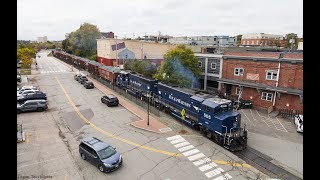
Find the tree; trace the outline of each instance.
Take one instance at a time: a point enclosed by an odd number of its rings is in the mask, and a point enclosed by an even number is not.
[[[30,68],[32,63],[32,58],[34,58],[36,53],[35,52],[32,48],[21,48],[17,50],[17,58],[21,60],[22,62],[22,68]]]
[[[148,77],[152,77],[157,71],[157,67],[146,60],[139,60],[136,59],[132,60],[127,60],[127,61],[124,66],[124,69],[129,70],[131,70],[144,75]]]
[[[285,38],[286,43],[285,41],[285,47],[291,49],[291,48],[293,49],[297,49],[298,45],[298,38],[297,34],[293,33],[290,33],[286,35]],[[291,39],[293,39],[293,41],[291,44]]]
[[[88,58],[92,57],[97,54],[97,44],[96,39],[100,38],[101,35],[99,30],[96,25],[93,25],[88,23],[84,23],[75,32],[71,33],[68,39],[62,43],[63,47],[67,52],[70,51],[75,55],[83,57]]]
[[[237,38],[237,46],[240,46],[241,44],[242,35],[238,35],[236,36]]]
[[[164,60],[161,65],[160,70],[154,77],[164,82],[166,82],[178,85],[184,87],[197,87],[199,86],[198,82],[198,78],[201,72],[201,70],[198,65],[198,61],[193,52],[190,48],[188,48],[184,45],[178,45],[175,49],[169,50],[164,56]]]

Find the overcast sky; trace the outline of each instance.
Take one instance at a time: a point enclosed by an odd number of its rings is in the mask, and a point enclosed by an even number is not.
[[[107,32],[111,31],[120,37],[133,37],[142,36],[146,33],[148,35],[155,35],[159,33],[174,36],[216,35],[225,35],[234,36],[239,34],[254,33],[269,33],[283,35],[293,32],[298,34],[300,38],[303,34],[303,0],[17,0],[17,36],[18,40],[35,40],[40,36],[47,36],[49,40],[64,40],[65,34],[77,30],[83,22],[87,22],[98,26],[101,32]]]

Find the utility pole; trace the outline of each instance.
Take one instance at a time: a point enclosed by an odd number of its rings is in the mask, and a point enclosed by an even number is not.
[[[149,103],[150,99],[149,95],[149,91],[147,91],[148,105],[148,110],[147,123],[148,127],[149,125],[149,105],[150,107]]]
[[[142,40],[141,49],[141,60],[143,60],[143,53],[144,55],[143,48],[143,42]]]
[[[115,36],[116,40],[115,38],[116,46],[116,61],[118,67],[118,60],[117,55],[118,57],[117,52],[117,36]]]

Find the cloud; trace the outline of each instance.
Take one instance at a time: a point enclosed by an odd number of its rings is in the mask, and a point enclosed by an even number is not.
[[[285,34],[291,32],[297,33],[300,37],[303,31],[302,6],[302,0],[283,0],[279,1],[275,0],[248,0],[244,1],[238,0],[219,1],[207,0],[190,0],[186,1],[182,0],[137,0],[133,1],[129,0],[119,0],[115,1],[95,0],[90,1],[84,0],[18,0],[17,3],[18,39],[26,39],[34,40],[39,36],[47,35],[49,40],[63,40],[66,33],[74,31],[79,27],[81,23],[88,22],[97,25],[100,31],[112,31],[117,35],[132,37],[134,32],[136,37],[146,34],[157,34],[159,30],[161,33],[173,36],[202,35],[233,35],[256,32],[272,32],[276,34]]]

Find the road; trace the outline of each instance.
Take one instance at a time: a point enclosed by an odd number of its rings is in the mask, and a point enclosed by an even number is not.
[[[37,59],[40,74],[31,75],[29,83],[38,87],[43,91],[47,93],[49,110],[42,112],[31,112],[18,115],[18,123],[22,124],[27,136],[26,142],[19,143],[17,147],[18,155],[17,163],[18,177],[29,176],[49,176],[55,179],[119,179],[124,180],[141,179],[145,180],[150,179],[179,179],[183,180],[206,179],[212,179],[221,180],[225,177],[238,180],[247,179],[263,179],[267,177],[254,168],[247,165],[239,158],[206,138],[198,135],[178,135],[174,132],[158,134],[135,128],[129,124],[140,119],[122,106],[114,107],[108,107],[100,102],[100,98],[103,94],[97,89],[86,89],[72,78],[76,74],[69,67],[51,57],[46,57],[46,52],[39,52],[41,57]],[[99,172],[98,168],[81,159],[78,150],[80,140],[89,136],[94,136],[114,146],[123,156],[123,166],[118,170],[108,174]]]

